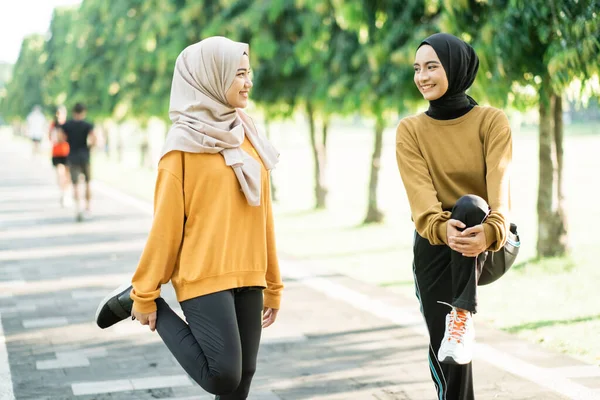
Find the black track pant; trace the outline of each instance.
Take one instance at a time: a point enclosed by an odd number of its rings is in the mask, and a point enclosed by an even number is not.
[[[181,302],[181,306],[187,322],[183,321],[167,304],[162,298],[157,298],[157,318],[156,329],[165,344],[190,377],[208,392],[218,395],[216,399],[227,400],[242,400],[247,398],[255,370],[262,328],[263,295],[261,288],[241,288],[228,290],[194,298]]]
[[[428,240],[415,233],[413,266],[417,296],[421,305],[421,310],[425,319],[430,338],[429,355],[429,364],[439,400],[469,400],[474,398],[472,371],[472,364],[462,365],[443,364],[438,361],[437,354],[445,332],[445,317],[451,311],[449,307],[437,302],[442,301],[476,313],[477,263],[481,264],[485,259],[485,252],[478,258],[465,257],[445,245],[431,245]],[[489,205],[479,196],[468,195],[460,198],[452,210],[452,218],[462,221],[468,228],[483,223],[489,212]]]

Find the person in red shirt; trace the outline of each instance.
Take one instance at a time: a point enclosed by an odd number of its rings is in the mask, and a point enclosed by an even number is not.
[[[66,108],[63,106],[59,106],[56,111],[55,116],[49,128],[49,139],[52,144],[52,163],[55,168],[57,176],[57,180],[60,191],[60,203],[63,208],[67,200],[67,196],[65,196],[70,184],[70,175],[67,160],[70,149],[69,145],[59,133],[60,126],[61,126],[66,122],[67,114]]]

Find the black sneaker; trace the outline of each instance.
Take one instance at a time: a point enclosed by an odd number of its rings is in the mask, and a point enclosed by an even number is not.
[[[95,315],[95,319],[98,326],[103,329],[107,328],[131,316],[133,305],[133,301],[130,297],[130,293],[132,289],[131,284],[124,284],[109,294],[100,302]]]

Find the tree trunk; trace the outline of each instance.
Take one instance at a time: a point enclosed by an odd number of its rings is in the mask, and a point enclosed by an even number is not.
[[[273,202],[277,202],[276,187],[274,183],[273,175],[273,171],[271,171],[270,174],[270,183],[271,199]],[[265,132],[268,139],[272,138],[271,137],[271,133],[270,128],[271,127],[269,119],[265,116],[265,128],[266,132]]]
[[[553,94],[554,134],[554,140],[556,155],[556,196],[557,200],[554,218],[555,225],[554,228],[556,244],[556,251],[558,255],[563,255],[567,253],[568,249],[568,238],[567,219],[564,201],[563,174],[563,170],[564,148],[563,150],[564,134],[562,99],[561,95]]]
[[[313,108],[311,103],[307,103],[306,108],[308,118],[310,138],[314,164],[314,175],[315,183],[314,187],[315,199],[315,209],[324,209],[326,206],[327,189],[325,181],[326,148],[327,123],[324,123],[322,140],[319,142],[316,136],[315,117]]]
[[[539,129],[539,179],[537,209],[538,217],[538,230],[537,253],[539,258],[565,255],[567,248],[565,215],[563,205],[562,178],[563,152],[562,99],[551,91],[549,82],[545,79],[540,90],[539,113],[540,124]]]
[[[370,176],[368,194],[368,207],[366,216],[363,222],[365,224],[382,222],[384,217],[383,213],[378,208],[378,202],[377,197],[379,173],[381,162],[381,156],[383,141],[383,131],[385,126],[383,118],[378,116],[375,125],[375,132],[374,150],[372,155]]]
[[[317,147],[318,151],[318,155],[320,167],[320,183],[321,187],[320,192],[321,201],[324,208],[326,205],[326,199],[328,191],[326,184],[327,157],[327,141],[329,129],[329,121],[325,116],[322,121],[321,134],[321,141],[320,146]]]

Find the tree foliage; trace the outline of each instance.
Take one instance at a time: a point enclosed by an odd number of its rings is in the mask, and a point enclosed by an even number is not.
[[[502,107],[508,105],[524,110],[537,106],[541,117],[554,119],[540,122],[540,140],[547,146],[540,154],[540,160],[557,160],[540,178],[540,192],[560,197],[560,182],[549,183],[548,176],[557,176],[561,181],[562,141],[561,98],[574,83],[588,96],[591,82],[597,81],[600,73],[600,0],[409,0],[401,2],[392,0],[201,0],[124,0],[117,2],[83,0],[80,6],[55,9],[47,37],[33,36],[25,39],[11,80],[0,93],[0,111],[5,119],[23,119],[35,104],[42,103],[48,111],[62,102],[69,106],[81,100],[88,105],[91,117],[97,120],[135,120],[145,124],[152,116],[167,120],[170,86],[175,59],[184,48],[208,36],[219,35],[250,43],[255,87],[253,98],[268,118],[287,117],[297,112],[306,112],[315,162],[315,192],[318,206],[325,205],[326,186],[323,180],[326,157],[327,130],[331,116],[356,114],[373,120],[374,140],[366,222],[378,222],[383,216],[377,205],[378,175],[384,127],[424,102],[413,82],[412,62],[419,42],[432,33],[443,31],[457,35],[473,45],[480,57],[480,72],[471,93],[478,100]],[[543,205],[539,210],[542,220],[561,212],[554,210],[548,214]],[[555,228],[542,229],[548,237],[556,236]]]
[[[568,251],[567,220],[564,206],[563,181],[563,139],[562,102],[565,91],[572,82],[578,81],[584,89],[587,82],[598,78],[600,63],[600,22],[597,14],[599,4],[597,0],[492,0],[486,3],[460,2],[449,7],[446,22],[460,32],[472,37],[474,45],[479,52],[482,65],[478,87],[489,100],[503,105],[508,103],[522,110],[536,106],[539,112],[539,179],[537,204],[538,220],[538,233],[537,250],[540,257],[563,255]]]
[[[40,35],[32,35],[25,38],[21,47],[18,59],[13,69],[12,79],[8,83],[6,87],[6,94],[1,103],[0,108],[4,117],[8,120],[15,119],[25,119],[35,105],[43,105],[42,96],[42,81],[44,74],[44,70],[43,65],[45,61],[44,44],[44,38]]]

